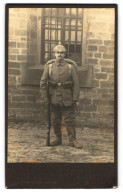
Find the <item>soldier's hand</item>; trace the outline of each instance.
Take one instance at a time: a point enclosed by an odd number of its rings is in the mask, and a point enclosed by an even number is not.
[[[76,106],[79,107],[80,105],[80,103],[78,102],[76,102]]]
[[[44,97],[46,98],[43,98],[43,102],[46,103],[48,103],[48,98]]]

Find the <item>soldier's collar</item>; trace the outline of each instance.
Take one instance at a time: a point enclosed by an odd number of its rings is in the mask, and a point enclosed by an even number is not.
[[[56,59],[55,64],[59,66],[61,65],[61,66],[65,65],[65,61],[63,60],[59,61],[57,60]]]

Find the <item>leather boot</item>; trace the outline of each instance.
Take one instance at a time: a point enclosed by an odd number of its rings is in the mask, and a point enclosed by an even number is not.
[[[74,147],[78,149],[82,149],[82,145],[77,142],[77,140],[69,140],[69,146]]]
[[[58,138],[57,136],[56,140],[52,141],[50,144],[50,146],[55,146],[62,145],[62,141],[61,137]]]

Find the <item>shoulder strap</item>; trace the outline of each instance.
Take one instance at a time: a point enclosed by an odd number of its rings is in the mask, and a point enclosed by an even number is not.
[[[72,65],[70,64],[68,64],[69,68],[69,73],[71,76],[71,73]]]
[[[52,64],[49,64],[49,77],[51,75],[52,69]]]

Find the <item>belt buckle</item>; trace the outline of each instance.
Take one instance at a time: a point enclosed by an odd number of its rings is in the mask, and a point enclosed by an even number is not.
[[[63,83],[58,83],[59,88],[62,84]]]

